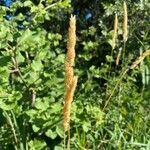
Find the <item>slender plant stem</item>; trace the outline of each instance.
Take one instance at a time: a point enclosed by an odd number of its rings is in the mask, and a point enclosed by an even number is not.
[[[19,140],[18,140],[20,147],[21,150],[24,150],[24,143],[23,145],[22,141],[23,143],[22,138],[23,135],[21,135],[18,124],[16,118],[16,117],[13,111],[11,109],[10,113],[11,112],[13,120],[14,125],[18,134]]]
[[[13,65],[14,65],[15,69],[15,71],[17,71],[20,78],[28,90],[28,87],[24,79],[23,80],[23,76],[20,69],[16,58],[16,54],[17,46],[16,47],[12,47],[9,45],[7,46],[11,49],[12,53],[13,56],[11,57]],[[8,52],[10,53],[9,50]]]
[[[111,72],[112,61],[110,61],[109,67],[110,71],[109,69],[109,76]],[[113,51],[114,51],[112,47],[111,54],[112,59],[113,57]]]
[[[68,141],[67,150],[70,150],[70,127],[69,125],[68,134]]]
[[[52,4],[46,7],[45,10],[47,10],[52,7],[56,6],[57,4],[61,3],[62,0],[60,0],[60,1]]]
[[[120,78],[116,84],[114,88],[106,102],[104,107],[103,110],[104,111],[111,99],[111,98],[119,85],[126,73],[128,72],[129,68],[125,70],[122,74]]]
[[[125,58],[126,48],[126,42],[124,42],[123,47],[123,62],[125,62]]]
[[[12,133],[13,131],[14,139],[15,142],[17,145],[18,141],[15,129],[10,117],[9,116],[7,112],[8,111],[3,110],[4,112],[4,114],[8,122],[11,127]]]
[[[64,132],[64,150],[66,149],[66,132]]]

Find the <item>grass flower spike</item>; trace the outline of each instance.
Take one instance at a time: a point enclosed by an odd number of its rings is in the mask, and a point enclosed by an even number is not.
[[[64,134],[64,147],[65,145],[65,134],[68,130],[68,144],[70,141],[70,121],[71,105],[76,87],[77,83],[77,78],[78,77],[74,76],[74,72],[73,68],[75,57],[75,53],[76,35],[76,17],[71,15],[69,28],[68,33],[67,50],[66,58],[65,63],[65,87],[64,104],[63,120]],[[70,149],[69,147],[68,145],[68,149]]]
[[[118,17],[116,13],[115,15],[114,28],[114,32],[112,42],[112,49],[114,49],[116,44],[117,33],[118,25]]]
[[[124,9],[124,14],[123,27],[123,38],[124,42],[126,42],[128,37],[128,15],[126,2],[124,1],[123,7]]]
[[[142,54],[134,61],[130,67],[130,69],[135,69],[133,68],[137,67],[137,65],[141,63],[144,59],[145,57],[150,56],[150,49],[148,50],[147,50]]]

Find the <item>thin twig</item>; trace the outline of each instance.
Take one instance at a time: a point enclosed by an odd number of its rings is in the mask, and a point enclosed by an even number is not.
[[[19,67],[18,63],[16,59],[16,49],[17,51],[16,47],[12,47],[9,45],[8,45],[11,50],[12,50],[13,56],[11,58],[15,69],[13,70],[17,71],[20,78],[26,87],[27,89],[28,87],[24,79],[23,80],[23,76]]]

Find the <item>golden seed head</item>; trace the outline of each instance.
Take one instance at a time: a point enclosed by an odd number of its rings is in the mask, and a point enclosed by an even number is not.
[[[69,89],[66,91],[65,96],[64,112],[64,120],[63,124],[64,128],[64,132],[65,132],[69,129],[70,117],[71,108],[71,104],[73,100],[74,93],[77,85],[77,77],[74,77],[72,81],[72,83]]]
[[[146,56],[150,56],[150,50],[147,50],[142,54],[134,61],[130,67],[130,69],[133,69],[139,64],[143,61]]]
[[[65,63],[65,87],[64,104],[64,111],[63,116],[64,116],[63,120],[64,132],[68,131],[69,129],[70,120],[71,104],[72,103],[75,90],[77,83],[77,77],[74,76],[73,65],[74,65],[75,53],[76,36],[76,21],[75,16],[73,16],[71,15],[69,28],[68,33],[67,50],[66,58]]]
[[[114,28],[114,30],[112,42],[112,49],[114,49],[116,44],[117,33],[118,27],[118,17],[116,13],[115,15]]]
[[[75,55],[75,51],[76,37],[76,20],[75,16],[71,15],[69,28],[68,35],[67,50],[67,60],[70,64],[72,67],[74,64]]]
[[[125,0],[123,6],[124,10],[124,14],[123,27],[123,38],[124,42],[126,42],[128,37],[128,16],[127,12],[128,14],[127,10],[127,6]]]

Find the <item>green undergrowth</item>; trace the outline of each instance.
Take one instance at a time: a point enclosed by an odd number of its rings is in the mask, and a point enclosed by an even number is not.
[[[149,29],[150,25],[148,21],[149,17],[148,13],[150,6],[149,2],[140,0],[135,2],[127,0],[129,24],[129,31],[128,40],[125,47],[126,51],[124,58],[120,57],[120,62],[117,67],[115,63],[119,49],[123,49],[122,28],[123,13],[122,0],[104,2],[106,1],[81,2],[77,0],[75,4],[69,0],[59,1],[39,1],[24,0],[14,2],[10,8],[0,6],[0,86],[0,149],[7,150],[63,150],[63,128],[62,124],[64,88],[64,64],[67,40],[67,31],[70,14],[76,10],[80,12],[77,16],[77,33],[76,56],[76,63],[74,67],[75,71],[78,76],[78,84],[71,110],[71,150],[133,150],[150,150],[150,80],[149,76],[150,62],[149,56],[135,68],[122,75],[125,71],[139,55],[149,48]],[[112,54],[112,46],[113,24],[115,13],[118,13],[119,22],[118,35],[116,46]],[[85,10],[84,6],[90,7],[94,15],[93,20],[85,20],[83,15]],[[8,21],[5,17],[8,12],[14,16]],[[31,16],[26,16],[27,11]]]

